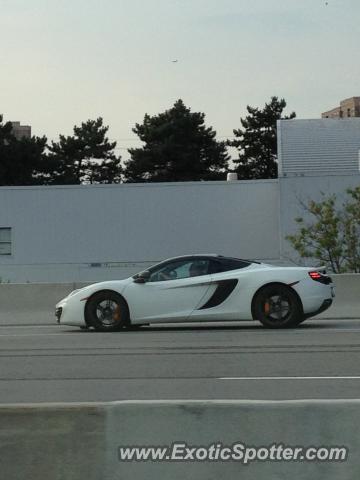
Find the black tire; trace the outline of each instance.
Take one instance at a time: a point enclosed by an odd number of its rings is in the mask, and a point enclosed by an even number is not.
[[[129,312],[127,305],[123,298],[115,292],[108,290],[109,291],[104,290],[96,293],[88,299],[85,309],[85,320],[88,326],[92,326],[98,331],[107,331],[107,332],[120,330],[129,326],[130,325]]]
[[[304,318],[301,302],[295,292],[289,287],[279,284],[274,284],[263,287],[255,296],[253,302],[253,313],[254,319],[258,320],[267,328],[275,329],[296,327]]]

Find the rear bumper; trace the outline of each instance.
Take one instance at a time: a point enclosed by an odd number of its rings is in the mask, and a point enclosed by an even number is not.
[[[317,315],[327,310],[332,304],[333,300],[332,298],[327,298],[329,299],[325,299],[320,307],[320,308],[313,312],[305,314],[304,316],[305,318],[309,318]]]
[[[327,301],[333,299],[335,296],[335,287],[333,283],[325,284],[315,281],[309,277],[304,279],[297,284],[293,286],[294,290],[297,292],[302,302],[304,316],[307,318],[318,314],[330,307],[331,302]]]

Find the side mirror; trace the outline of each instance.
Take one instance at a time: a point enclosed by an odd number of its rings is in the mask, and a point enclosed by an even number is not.
[[[150,272],[146,270],[140,273],[135,277],[134,282],[135,283],[145,283],[149,280],[150,276]]]

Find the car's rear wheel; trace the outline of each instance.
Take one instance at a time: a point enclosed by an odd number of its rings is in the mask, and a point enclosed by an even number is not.
[[[304,319],[301,302],[295,292],[285,285],[277,284],[265,286],[256,295],[253,302],[253,314],[254,318],[260,321],[265,327],[274,329],[285,328],[289,328],[297,326]]]
[[[129,311],[126,303],[120,295],[112,291],[100,291],[91,296],[86,305],[85,310],[85,316],[86,324],[95,328],[95,330],[102,331],[114,331],[119,330],[129,325]]]

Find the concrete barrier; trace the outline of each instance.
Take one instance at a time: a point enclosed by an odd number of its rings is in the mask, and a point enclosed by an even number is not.
[[[0,325],[23,325],[36,324],[41,325],[54,324],[54,307],[57,302],[69,293],[76,288],[79,288],[87,284],[81,284],[74,283],[70,284],[0,284]],[[360,274],[344,274],[342,275],[333,275],[334,280],[336,287],[336,297],[334,303],[331,308],[317,318],[360,318]]]
[[[26,325],[35,324],[39,325],[54,324],[55,320],[54,311],[55,313],[55,304],[61,299],[65,297],[76,288],[80,288],[86,284],[70,283],[72,284],[0,284],[0,325]]]
[[[106,463],[105,454],[106,435],[105,424],[106,409],[101,405],[55,405],[11,406],[0,406],[0,466],[1,478],[8,480],[30,479],[43,480],[79,480],[102,479],[103,468]]]
[[[360,318],[360,274],[338,274],[336,275],[331,275],[335,284],[336,290],[336,296],[333,305],[318,318]]]
[[[294,478],[298,480],[318,479],[337,480],[354,480],[360,478],[360,438],[359,434],[360,412],[360,400],[317,401],[313,400],[273,402],[259,401],[180,401],[135,401],[100,404],[9,406],[0,406],[0,462],[2,479],[10,480],[24,478],[43,480],[116,480],[158,479],[185,480],[252,479],[261,480]],[[285,447],[346,447],[349,451],[347,460],[343,462],[270,461],[255,461],[247,465],[237,461],[207,461],[124,462],[119,459],[119,447],[140,446],[160,446],[169,447],[175,442],[185,443],[189,447],[208,447],[213,444],[228,446],[238,443],[248,447],[261,447],[281,444]]]

